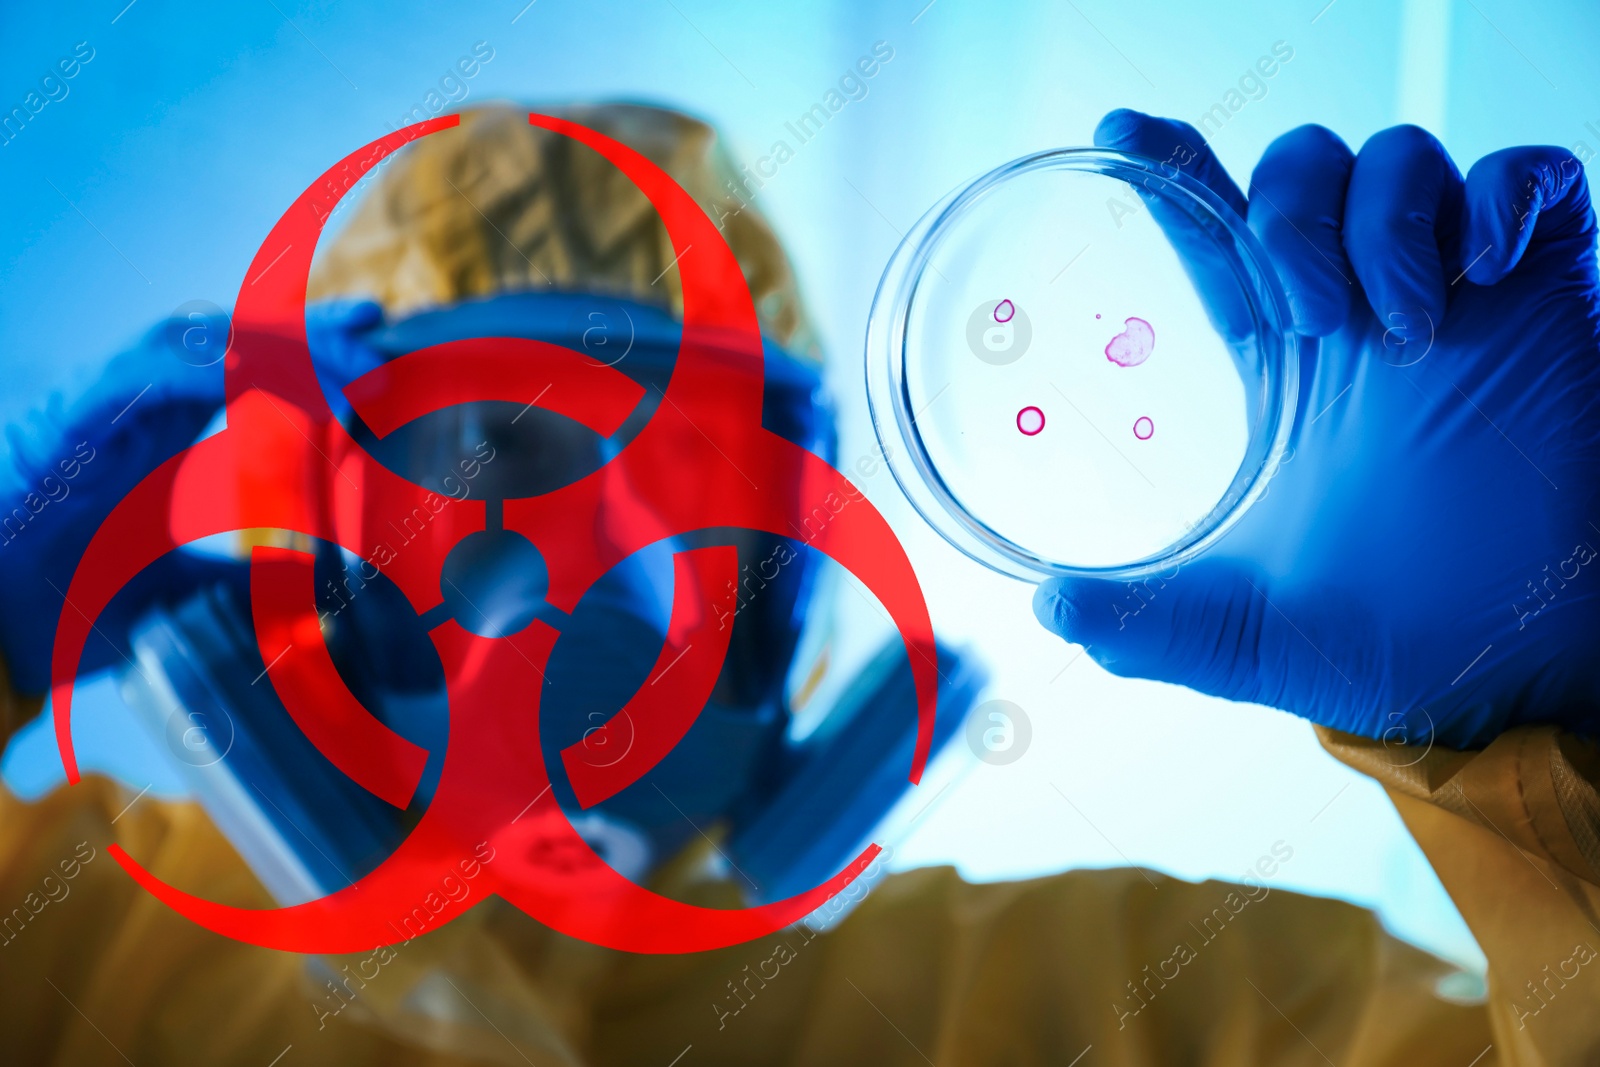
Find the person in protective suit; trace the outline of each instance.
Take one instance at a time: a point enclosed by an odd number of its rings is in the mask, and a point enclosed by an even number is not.
[[[492,899],[447,926],[370,955],[307,958],[228,941],[186,921],[138,887],[105,853],[116,842],[163,880],[209,899],[265,908],[274,900],[199,805],[156,801],[96,777],[31,804],[0,794],[0,909],[0,1019],[13,1063],[751,1064],[1528,1064],[1593,1062],[1600,1052],[1593,945],[1600,944],[1600,782],[1585,643],[1596,638],[1583,530],[1569,530],[1594,479],[1595,227],[1580,169],[1548,148],[1491,156],[1463,180],[1435,141],[1411,127],[1378,135],[1356,155],[1325,129],[1304,127],[1273,144],[1244,196],[1190,127],[1117,111],[1097,131],[1098,143],[1180,163],[1247,217],[1277,265],[1301,334],[1320,339],[1301,411],[1328,413],[1297,428],[1295,458],[1222,555],[1187,566],[1125,627],[1110,602],[1127,590],[1100,582],[1047,582],[1035,600],[1041,619],[1117,673],[1168,680],[1311,717],[1331,754],[1382,782],[1489,958],[1487,1000],[1463,1003],[1438,992],[1450,966],[1388,935],[1370,912],[1266,887],[1278,854],[1233,885],[1120,868],[971,886],[946,867],[861,877],[871,894],[746,945],[682,956],[632,956],[569,939]],[[681,308],[670,243],[645,198],[593,152],[528,125],[523,111],[490,106],[396,157],[319,258],[308,296],[335,308],[311,323],[321,374],[338,384],[363,370],[365,333],[442,310],[540,289],[599,294],[672,313]],[[138,352],[118,359],[80,401],[11,430],[11,494],[25,518],[6,531],[0,630],[6,735],[37,714],[48,679],[50,626],[86,536],[133,481],[200,434],[220,406],[220,382],[203,384]],[[563,111],[653,159],[717,220],[746,275],[766,340],[802,363],[819,359],[790,268],[766,222],[728,188],[737,179],[711,129],[681,114],[633,105]],[[238,581],[228,564],[194,558],[166,561],[112,605],[92,667],[120,662],[141,617],[208,583]],[[748,889],[696,834],[650,872],[658,891],[706,906],[742,906]],[[1433,346],[1421,362],[1379,358],[1399,343]],[[1427,743],[1408,714],[1430,707]]]

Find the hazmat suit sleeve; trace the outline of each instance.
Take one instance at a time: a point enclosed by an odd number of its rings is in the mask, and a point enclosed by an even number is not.
[[[1335,757],[1381,782],[1489,959],[1489,1010],[1500,1054],[1510,1063],[1600,1063],[1600,1024],[1593,1009],[1600,992],[1600,901],[1600,752],[1594,744],[1551,725],[1510,729],[1480,751],[1407,748],[1320,728],[1321,742]]]

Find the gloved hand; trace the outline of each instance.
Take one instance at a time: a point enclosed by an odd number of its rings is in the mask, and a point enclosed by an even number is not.
[[[225,317],[168,319],[111,360],[99,378],[69,407],[58,394],[23,421],[5,428],[8,453],[0,463],[0,647],[16,689],[27,696],[46,691],[54,631],[76,563],[105,516],[150,471],[198,438],[223,405],[223,352],[229,336]],[[124,660],[129,628],[148,605],[178,601],[202,583],[223,580],[247,582],[244,566],[181,552],[171,554],[129,585],[101,617],[83,658],[83,674]],[[382,319],[381,308],[370,302],[340,302],[307,308],[308,341],[326,393],[335,403],[341,387],[381,361],[360,339]]]
[[[1328,726],[1393,742],[1473,748],[1517,723],[1550,722],[1593,735],[1600,728],[1600,307],[1597,303],[1596,224],[1581,166],[1569,151],[1553,147],[1516,147],[1485,156],[1464,179],[1436,139],[1414,126],[1376,133],[1356,155],[1325,127],[1303,126],[1275,140],[1256,167],[1247,201],[1190,125],[1116,110],[1096,130],[1096,144],[1178,163],[1244,216],[1275,265],[1302,341],[1302,382],[1290,453],[1264,496],[1211,552],[1170,574],[1140,582],[1057,579],[1041,584],[1033,601],[1039,619],[1116,674],[1171,682],[1225,698],[1271,705]]]

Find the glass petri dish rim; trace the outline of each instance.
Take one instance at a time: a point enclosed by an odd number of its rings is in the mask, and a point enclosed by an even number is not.
[[[1096,148],[1064,148],[1042,151],[1010,161],[953,190],[925,213],[903,238],[880,279],[869,314],[864,365],[869,415],[887,467],[917,512],[949,543],[976,561],[1000,573],[1034,583],[1050,577],[1136,579],[1179,566],[1207,550],[1225,535],[1262,493],[1283,459],[1295,419],[1299,385],[1298,349],[1287,302],[1270,261],[1242,219],[1208,187],[1169,164],[1128,152]],[[1079,566],[1048,558],[1014,542],[969,512],[945,483],[924,447],[911,404],[906,373],[906,325],[923,271],[948,227],[1008,178],[1039,169],[1070,169],[1139,183],[1147,190],[1176,198],[1214,224],[1232,240],[1236,282],[1248,293],[1265,376],[1253,430],[1239,468],[1218,503],[1178,541],[1139,559],[1106,566]]]

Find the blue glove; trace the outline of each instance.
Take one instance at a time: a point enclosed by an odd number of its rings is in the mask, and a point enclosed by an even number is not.
[[[1039,619],[1116,674],[1177,683],[1211,695],[1272,706],[1341,730],[1390,741],[1475,748],[1515,724],[1549,722],[1592,735],[1600,729],[1600,307],[1597,303],[1596,226],[1582,167],[1568,150],[1550,147],[1509,148],[1479,160],[1464,180],[1438,141],[1416,126],[1376,133],[1356,154],[1325,127],[1302,126],[1273,142],[1254,171],[1247,200],[1189,125],[1117,110],[1096,129],[1097,145],[1178,161],[1245,217],[1278,270],[1302,344],[1302,383],[1290,454],[1265,495],[1211,552],[1171,573],[1139,583],[1058,579],[1041,584],[1033,601]]]
[[[223,354],[229,334],[225,315],[167,319],[109,362],[99,378],[69,407],[57,393],[44,408],[4,430],[9,452],[0,462],[0,648],[18,692],[33,695],[46,691],[55,628],[73,572],[90,539],[113,507],[149,472],[198,438],[223,406]],[[83,674],[125,660],[129,625],[152,603],[175,603],[201,584],[219,580],[247,581],[243,566],[187,553],[171,554],[130,584],[101,617],[84,655]],[[382,361],[361,343],[362,336],[381,321],[381,308],[370,302],[317,305],[307,310],[308,341],[326,392],[335,401],[342,386]]]

